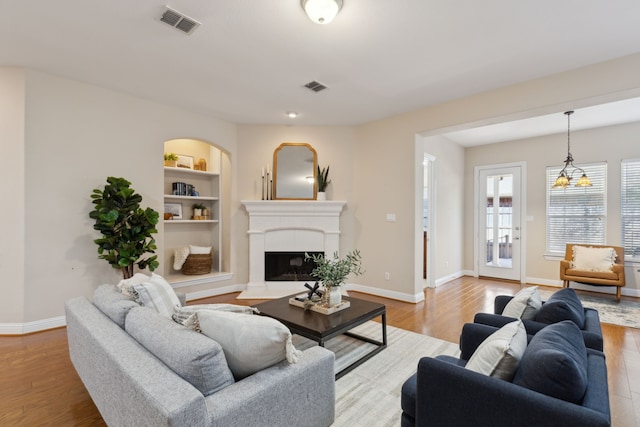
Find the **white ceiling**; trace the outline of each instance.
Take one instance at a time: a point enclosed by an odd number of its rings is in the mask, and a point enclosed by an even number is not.
[[[445,137],[465,147],[488,144],[567,132],[568,126],[567,116],[562,112],[550,114],[519,120],[445,133]],[[597,105],[574,110],[570,118],[571,131],[575,131],[634,122],[640,122],[640,98],[632,98],[626,100]]]
[[[203,23],[189,36],[158,21],[166,5],[164,0],[0,0],[2,23],[0,27],[0,65],[25,67],[86,82],[237,123],[261,124],[350,125],[368,122],[492,89],[640,52],[640,0],[585,1],[581,0],[344,0],[343,8],[331,25],[315,25],[305,15],[298,0],[172,0],[169,6]],[[313,79],[323,83],[330,88],[317,94],[302,86]],[[449,135],[463,144],[474,144],[471,133]],[[562,113],[554,115],[557,131],[567,123]],[[505,128],[484,128],[481,132],[503,133]],[[286,118],[285,111],[300,112],[298,119]],[[540,129],[541,123],[527,122]]]

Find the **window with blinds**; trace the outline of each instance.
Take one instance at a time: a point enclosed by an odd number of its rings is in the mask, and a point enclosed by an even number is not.
[[[546,247],[547,253],[553,253],[564,254],[566,243],[605,244],[606,234],[606,163],[595,163],[597,164],[580,165],[584,170],[592,183],[592,187],[575,187],[575,183],[580,176],[578,171],[574,177],[571,185],[565,188],[551,188],[563,166],[548,167],[546,171],[547,211],[547,224]]]
[[[623,160],[621,164],[621,209],[622,231],[622,242],[624,249],[625,259],[634,259],[640,262],[640,159],[632,159],[630,160]]]

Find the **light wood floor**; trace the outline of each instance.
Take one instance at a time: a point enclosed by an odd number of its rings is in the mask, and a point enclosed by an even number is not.
[[[0,337],[0,426],[101,426],[105,425],[69,360],[67,348],[66,330],[62,328],[24,336],[12,337]],[[435,289],[427,289],[425,301],[416,305],[354,292],[349,293],[355,297],[384,303],[387,307],[387,320],[390,325],[457,343],[462,324],[472,321],[475,312],[492,312],[494,296],[501,294],[516,294],[521,285],[508,282],[463,277]],[[607,324],[603,324],[613,425],[617,427],[640,427],[640,330]],[[261,301],[235,300],[236,293],[200,300],[197,303],[226,302],[241,304],[254,304]]]

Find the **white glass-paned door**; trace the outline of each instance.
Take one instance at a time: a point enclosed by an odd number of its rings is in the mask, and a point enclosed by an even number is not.
[[[479,228],[478,269],[479,275],[483,276],[515,280],[520,280],[520,167],[480,170],[478,206]]]

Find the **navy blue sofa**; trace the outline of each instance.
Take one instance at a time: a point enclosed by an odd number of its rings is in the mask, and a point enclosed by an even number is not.
[[[570,319],[574,321],[580,327],[586,346],[596,350],[603,351],[603,339],[599,316],[597,310],[589,308],[583,308],[574,290],[565,288],[556,292],[549,298],[548,302],[553,302],[556,306],[561,305],[568,300],[573,301],[573,318],[571,318],[571,313],[567,314],[568,308],[564,305],[561,307],[557,307],[556,313],[561,312],[557,315],[548,316],[550,307],[544,307],[547,315],[539,310],[534,320],[522,320],[528,335],[534,335],[552,322],[560,320]],[[477,313],[474,318],[474,323],[482,324],[497,327],[501,327],[515,320],[514,318],[501,315],[505,307],[514,296],[498,295],[494,301],[494,314],[486,313]]]
[[[461,354],[460,359],[448,356],[426,357],[420,360],[415,374],[403,384],[401,397],[402,415],[401,426],[492,427],[552,426],[565,427],[609,427],[611,423],[605,357],[603,353],[586,347],[577,326],[567,320],[550,326],[532,337],[519,364],[512,382],[490,377],[464,368],[467,361],[480,343],[498,328],[480,324],[467,324],[463,327],[460,344]],[[556,396],[577,391],[577,396],[583,391],[572,388],[584,386],[582,397],[570,396],[575,402],[568,401]],[[572,364],[582,369],[582,374],[572,377],[572,370],[565,367]],[[556,358],[557,362],[550,362],[550,358]]]

